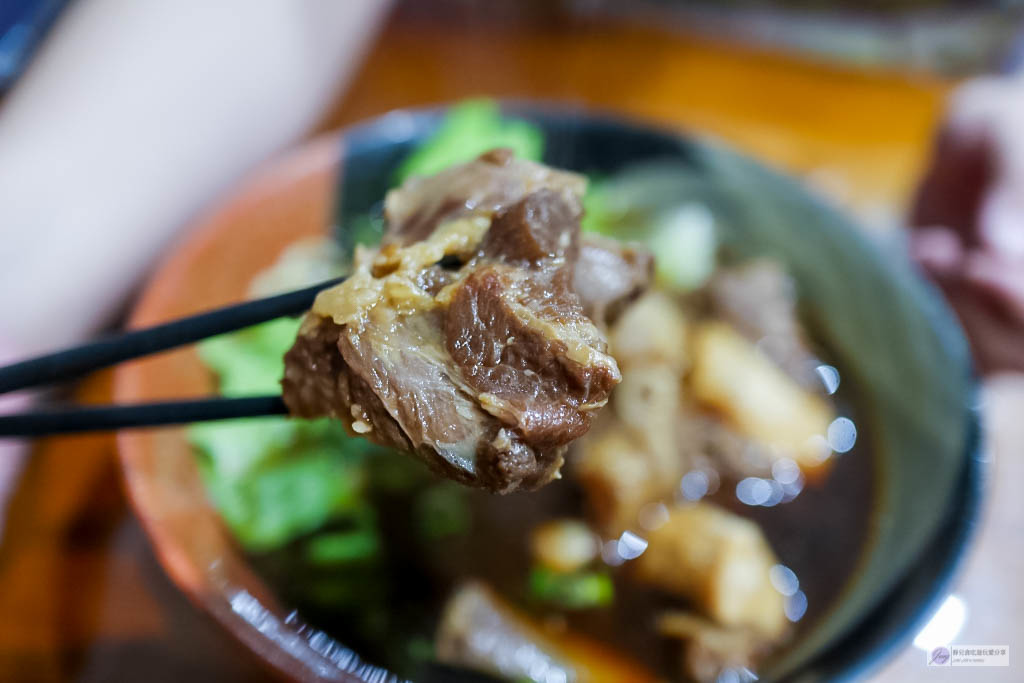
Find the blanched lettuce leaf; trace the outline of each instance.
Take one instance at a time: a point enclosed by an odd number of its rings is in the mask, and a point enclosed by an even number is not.
[[[220,394],[233,397],[280,393],[280,383],[284,370],[283,355],[295,340],[301,323],[300,318],[279,318],[235,332],[210,338],[202,342],[198,348],[200,356],[205,365],[218,375]]]
[[[272,456],[244,477],[230,478],[210,470],[208,462],[200,467],[209,493],[218,509],[241,543],[248,549],[256,552],[274,549],[296,538],[316,531],[331,521],[357,514],[367,505],[363,498],[365,486],[365,472],[358,462],[347,462],[338,450],[324,444],[315,448],[307,446],[290,456],[286,454]],[[214,454],[209,460],[217,461]]]
[[[498,147],[511,148],[518,157],[538,161],[542,158],[544,143],[543,134],[538,128],[525,121],[503,117],[496,102],[487,99],[465,101],[449,109],[437,131],[404,160],[397,172],[396,179],[399,183],[414,175],[431,175],[456,164],[468,161],[488,150]]]
[[[190,426],[187,437],[200,454],[200,468],[210,497],[242,544],[252,551],[271,550],[334,521],[356,515],[367,508],[365,459],[378,449],[367,441],[349,436],[340,422],[327,419],[307,420],[272,417],[200,423]],[[280,392],[284,354],[293,342],[299,327],[298,319],[283,318],[204,341],[198,346],[201,359],[218,376],[220,393],[229,397]]]

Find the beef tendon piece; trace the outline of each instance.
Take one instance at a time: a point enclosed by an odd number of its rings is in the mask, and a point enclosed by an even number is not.
[[[671,372],[680,376],[688,369],[689,363],[688,337],[690,325],[679,304],[666,294],[655,291],[644,295],[624,310],[609,335],[613,352],[622,367],[656,364],[667,364]]]
[[[646,504],[671,498],[684,474],[698,464],[694,455],[692,425],[680,416],[683,409],[683,374],[687,367],[687,343],[689,324],[677,303],[664,294],[650,291],[624,310],[610,330],[611,349],[620,365],[622,380],[613,395],[609,409],[601,413],[597,426],[579,444],[575,457],[576,472],[583,485],[589,513],[604,533],[614,536],[636,525],[640,511]]]
[[[752,343],[728,324],[718,321],[708,321],[697,326],[691,338],[693,367],[689,379],[692,396],[703,407],[716,412],[727,426],[761,446],[774,458],[791,457],[811,477],[821,474],[828,461],[827,430],[836,416],[833,408],[824,396],[804,388],[777,366]]]
[[[526,680],[538,682],[563,681],[567,683],[653,683],[659,679],[640,663],[618,652],[608,645],[577,634],[549,628],[504,601],[492,590],[482,583],[472,582],[463,585],[456,590],[444,609],[435,639],[437,657],[442,662],[483,672],[509,680]]]
[[[811,350],[798,316],[796,285],[791,275],[778,263],[768,260],[757,260],[738,266],[722,269],[711,278],[707,289],[713,313],[732,325],[740,333],[759,346],[766,355],[803,387],[820,392],[823,384],[814,369],[821,363]]]
[[[572,289],[573,268],[578,255],[581,179],[531,163],[514,160],[503,153],[489,153],[480,159],[401,188],[388,201],[400,203],[403,219],[388,215],[389,220],[410,220],[412,194],[433,203],[439,193],[460,200],[460,209],[438,223],[424,239],[405,243],[397,238],[378,250],[359,249],[352,274],[344,283],[320,293],[285,359],[284,398],[292,414],[303,417],[328,416],[342,420],[352,431],[378,443],[414,453],[440,473],[461,482],[499,492],[536,488],[557,476],[568,444],[583,435],[621,377],[601,332],[585,314],[580,299]],[[440,176],[449,178],[455,187],[435,183]],[[506,188],[496,179],[505,176],[515,179]],[[475,172],[483,190],[469,182]],[[417,195],[426,183],[433,191]]]
[[[611,408],[602,413],[593,431],[580,441],[574,456],[574,470],[583,487],[589,515],[606,535],[615,536],[638,523],[641,511],[647,504],[671,499],[685,473],[697,464],[688,447],[692,441],[688,422],[680,419],[680,376],[667,364],[625,365],[622,370],[623,379],[613,396]]]
[[[783,637],[787,630],[783,595],[776,590],[770,581],[770,570],[778,561],[757,524],[714,505],[703,503],[678,504],[671,507],[666,522],[647,533],[648,547],[631,565],[637,580],[687,599],[701,612],[722,626],[749,629],[764,639],[774,640]]]
[[[636,524],[640,510],[645,504],[671,495],[679,481],[658,476],[653,465],[654,457],[643,442],[636,439],[636,435],[615,420],[601,419],[602,424],[583,440],[574,455],[574,473],[581,483],[585,494],[588,515],[606,536],[615,536]]]

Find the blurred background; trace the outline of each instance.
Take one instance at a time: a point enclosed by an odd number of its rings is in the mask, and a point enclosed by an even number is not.
[[[468,0],[241,1],[160,3],[125,0],[4,0],[0,13],[0,362],[56,348],[117,324],[137,287],[181,229],[261,164],[297,142],[388,111],[479,96],[542,99],[629,115],[661,126],[713,136],[789,174],[856,216],[873,238],[917,264],[944,292],[964,324],[986,379],[984,407],[994,471],[982,529],[951,595],[922,634],[873,677],[881,682],[923,678],[924,650],[935,641],[1021,644],[1024,558],[1018,547],[1024,515],[1010,484],[1024,477],[1019,416],[1024,404],[1024,208],[1024,80],[1018,69],[1024,55],[1024,3],[922,0],[726,2],[576,0],[515,2]],[[0,680],[250,680],[263,676],[233,642],[192,609],[163,576],[121,492],[111,436],[80,436],[0,447]],[[109,401],[110,377],[102,373],[85,381],[76,394],[81,401]],[[1017,680],[1012,669],[972,674],[971,680]],[[10,410],[32,399],[20,396],[0,404]]]

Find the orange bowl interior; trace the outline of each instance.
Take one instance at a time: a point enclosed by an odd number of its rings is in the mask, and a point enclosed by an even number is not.
[[[345,675],[304,638],[295,639],[295,625],[286,623],[286,614],[261,579],[252,572],[242,552],[208,500],[184,428],[121,432],[118,447],[129,499],[153,543],[157,557],[175,584],[193,601],[276,670],[295,680],[358,680]],[[303,237],[325,233],[331,224],[336,183],[340,170],[341,140],[330,136],[314,142],[256,174],[212,214],[195,223],[146,285],[130,317],[130,327],[147,326],[242,300],[253,276],[273,263],[285,247]],[[114,380],[115,401],[130,402],[196,397],[214,393],[214,379],[201,363],[194,348],[184,348],[120,366]],[[278,630],[277,637],[267,637],[270,628]],[[292,646],[282,646],[289,636]]]

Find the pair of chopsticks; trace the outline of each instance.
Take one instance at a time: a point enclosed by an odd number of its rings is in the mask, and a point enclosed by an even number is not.
[[[148,328],[130,331],[116,336],[58,352],[33,358],[0,368],[0,394],[78,378],[89,372],[121,362],[174,348],[285,316],[299,315],[310,308],[318,292],[340,282],[345,278],[336,278],[300,290],[226,307]],[[200,421],[284,414],[287,410],[279,395],[239,398],[215,398],[123,405],[44,408],[21,414],[0,415],[0,437],[29,436],[177,424]]]

